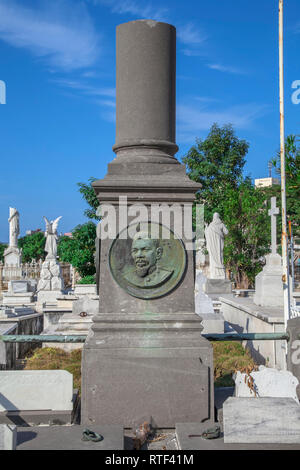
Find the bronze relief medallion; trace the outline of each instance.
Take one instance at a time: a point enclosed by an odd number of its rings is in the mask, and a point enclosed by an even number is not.
[[[145,223],[132,224],[120,232],[111,245],[109,253],[109,265],[111,273],[117,284],[132,296],[143,299],[154,299],[165,295],[175,288],[181,280],[184,274],[186,266],[186,252],[183,243],[180,239],[175,238],[174,233],[165,226],[152,222],[143,222]]]

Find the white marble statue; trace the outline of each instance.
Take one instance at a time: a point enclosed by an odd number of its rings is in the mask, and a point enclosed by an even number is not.
[[[46,260],[51,259],[55,259],[56,261],[57,253],[57,242],[58,238],[57,233],[57,229],[58,223],[62,216],[59,217],[53,221],[49,222],[49,221],[44,215],[43,219],[44,218],[46,225],[46,229],[45,233],[46,239],[45,250],[47,253]]]
[[[226,277],[225,269],[223,259],[224,239],[228,232],[227,228],[221,220],[218,213],[214,213],[213,220],[205,229],[206,246],[209,254],[209,279],[225,279]]]
[[[17,247],[18,243],[18,237],[20,233],[19,222],[19,212],[14,208],[9,207],[10,212],[8,221],[9,223],[9,247]]]

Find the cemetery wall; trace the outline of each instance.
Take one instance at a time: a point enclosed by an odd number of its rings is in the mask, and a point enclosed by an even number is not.
[[[43,315],[36,312],[35,314],[18,317],[10,318],[6,321],[1,321],[0,324],[3,329],[6,323],[11,324],[12,322],[16,324],[14,331],[8,334],[25,335],[37,335],[41,333],[43,329]],[[42,343],[35,343],[35,344],[26,342],[28,343],[11,343],[7,343],[7,353],[9,368],[14,369],[16,364],[15,365],[15,360],[24,358],[29,351],[37,347],[41,347]]]
[[[272,318],[260,314],[257,306],[252,310],[238,302],[222,297],[220,297],[221,305],[221,310],[225,320],[239,333],[271,333],[284,332],[284,323],[283,318],[276,317]],[[243,346],[248,348],[253,358],[258,364],[275,368],[286,369],[286,360],[285,341],[269,341],[244,341]]]
[[[8,343],[0,342],[0,370],[5,370],[14,369],[16,365],[16,343]],[[0,329],[1,335],[16,334],[17,328],[16,323],[0,323]]]

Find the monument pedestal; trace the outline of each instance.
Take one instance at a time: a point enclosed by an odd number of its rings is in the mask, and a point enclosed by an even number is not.
[[[54,305],[52,304],[57,304],[57,297],[61,296],[63,292],[64,291],[59,290],[55,291],[56,290],[42,290],[38,292],[37,299],[37,303],[41,305],[45,304]]]
[[[166,314],[98,314],[93,318],[94,324],[83,349],[82,368],[82,400],[81,423],[86,425],[97,424],[120,424],[126,427],[131,427],[151,418],[154,426],[160,428],[173,428],[177,422],[209,422],[214,420],[213,397],[213,355],[211,343],[201,336],[202,327],[200,319],[194,314],[186,313]]]
[[[120,25],[117,29],[116,140],[113,149],[117,156],[108,166],[107,175],[101,180],[93,181],[93,188],[105,214],[108,203],[107,218],[99,227],[101,247],[97,256],[98,273],[97,277],[100,296],[99,313],[93,317],[93,324],[83,349],[82,366],[82,423],[88,426],[95,424],[120,424],[128,428],[151,419],[154,426],[162,428],[174,427],[177,422],[210,422],[214,419],[212,346],[201,334],[202,329],[201,320],[195,313],[194,284],[194,258],[192,236],[192,208],[199,185],[188,178],[184,167],[174,156],[178,149],[175,140],[175,95],[176,31],[172,25],[151,20],[139,20]],[[115,234],[105,235],[105,226],[115,227]],[[138,205],[141,217],[136,217]]]
[[[230,280],[226,279],[210,279],[208,278],[205,283],[204,286],[204,292],[209,295],[210,294],[220,294],[231,293],[232,291],[232,284]]]
[[[4,252],[4,262],[5,266],[12,266],[20,268],[21,264],[21,256],[22,258],[21,250],[17,247],[13,246],[9,246]]]

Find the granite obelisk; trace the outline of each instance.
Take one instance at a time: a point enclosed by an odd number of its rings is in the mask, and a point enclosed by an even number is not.
[[[107,176],[92,183],[100,204],[110,204],[116,212],[117,234],[113,239],[102,237],[99,246],[99,313],[93,317],[93,325],[83,349],[82,372],[82,424],[121,424],[128,427],[148,417],[159,427],[174,427],[176,422],[213,422],[213,375],[212,346],[201,335],[202,327],[200,318],[195,314],[194,295],[194,253],[188,246],[186,231],[177,236],[175,224],[178,218],[172,216],[167,224],[154,220],[152,209],[160,205],[162,221],[170,208],[176,205],[177,214],[187,208],[191,209],[199,186],[188,178],[184,167],[174,156],[178,149],[175,138],[176,29],[171,25],[151,20],[138,20],[117,26],[116,141],[113,149],[117,156],[108,166]],[[121,226],[119,215],[125,211],[120,202],[120,197],[126,198],[128,227]],[[136,203],[143,206],[143,224],[137,223],[133,208]],[[131,227],[136,232],[132,238],[125,237]],[[158,229],[158,238],[152,236],[152,228]],[[191,216],[187,223],[192,226]],[[187,221],[183,217],[181,225]]]

